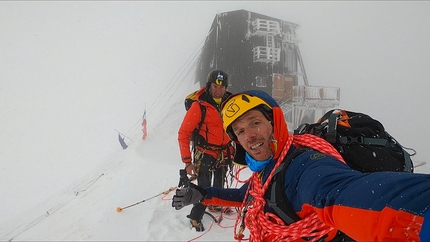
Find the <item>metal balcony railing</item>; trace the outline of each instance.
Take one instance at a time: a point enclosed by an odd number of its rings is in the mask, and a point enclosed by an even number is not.
[[[340,104],[340,88],[336,87],[332,87],[310,86],[293,86],[293,102],[295,105],[310,106],[328,107],[332,107],[336,106]]]

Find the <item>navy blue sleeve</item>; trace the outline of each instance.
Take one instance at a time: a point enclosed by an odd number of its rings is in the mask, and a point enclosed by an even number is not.
[[[334,205],[340,205],[350,207],[380,211],[387,206],[397,210],[401,209],[422,216],[425,211],[427,211],[430,205],[430,175],[426,174],[415,174],[403,172],[386,172],[364,173],[354,170],[332,157],[317,152],[311,151],[300,155],[292,162],[285,175],[287,197],[291,200],[294,210],[300,211],[302,205],[306,203],[318,208]]]
[[[239,188],[219,189],[221,188],[209,187],[205,188],[207,192],[207,196],[206,196],[205,200],[215,200],[220,201],[242,203],[243,200],[245,196],[247,188],[248,188],[248,183],[246,183]]]

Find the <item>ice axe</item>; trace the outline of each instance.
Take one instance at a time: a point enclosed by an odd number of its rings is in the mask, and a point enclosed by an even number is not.
[[[123,211],[123,210],[139,204],[147,201],[154,198],[164,194],[165,195],[166,195],[170,192],[176,189],[176,187],[172,187],[167,190],[160,193],[149,198],[143,200],[134,204],[124,207],[120,208],[122,207],[117,207],[116,211],[119,213]]]

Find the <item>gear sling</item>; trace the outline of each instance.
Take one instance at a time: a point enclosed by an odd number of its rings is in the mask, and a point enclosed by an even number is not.
[[[273,209],[276,214],[283,220],[286,225],[289,225],[295,222],[300,220],[300,218],[293,209],[291,205],[286,196],[284,189],[284,181],[285,173],[287,169],[290,164],[296,157],[305,152],[313,150],[313,149],[305,147],[296,149],[289,155],[287,155],[282,164],[276,169],[270,186],[267,191],[270,191],[270,199],[266,199],[268,206]],[[340,231],[332,241],[339,241],[350,242],[355,241]],[[319,242],[325,241],[323,237],[317,241]],[[313,238],[305,238],[304,236],[303,240],[310,240]]]

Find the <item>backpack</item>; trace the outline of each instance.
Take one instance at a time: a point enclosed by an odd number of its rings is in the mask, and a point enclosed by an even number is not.
[[[294,134],[312,134],[320,137],[326,140],[335,147],[349,166],[354,169],[363,172],[396,171],[413,173],[413,163],[410,157],[416,154],[415,150],[403,147],[400,143],[385,130],[383,125],[379,121],[372,118],[367,114],[335,109],[324,114],[317,123],[311,124],[305,123],[299,126],[294,132]],[[405,149],[412,150],[414,154],[409,154]]]
[[[201,93],[202,89],[200,89],[198,90],[193,92],[187,95],[184,101],[185,110],[188,111],[190,108],[193,102],[197,100],[198,97]]]
[[[363,172],[397,171],[402,172],[413,172],[413,164],[410,157],[416,154],[415,150],[403,147],[387,132],[379,121],[372,118],[366,114],[334,109],[324,114],[317,123],[311,124],[305,123],[301,125],[294,131],[294,135],[307,134],[313,134],[326,140],[336,148],[349,166],[354,169]],[[272,183],[269,188],[271,196],[267,200],[267,204],[286,224],[290,224],[300,219],[291,206],[285,194],[283,185],[284,181],[285,172],[292,160],[302,153],[313,149],[304,147],[298,148],[285,158],[283,162],[275,171],[272,179]],[[339,230],[337,235],[333,241],[355,241],[340,231]],[[404,149],[413,150],[411,155]]]

